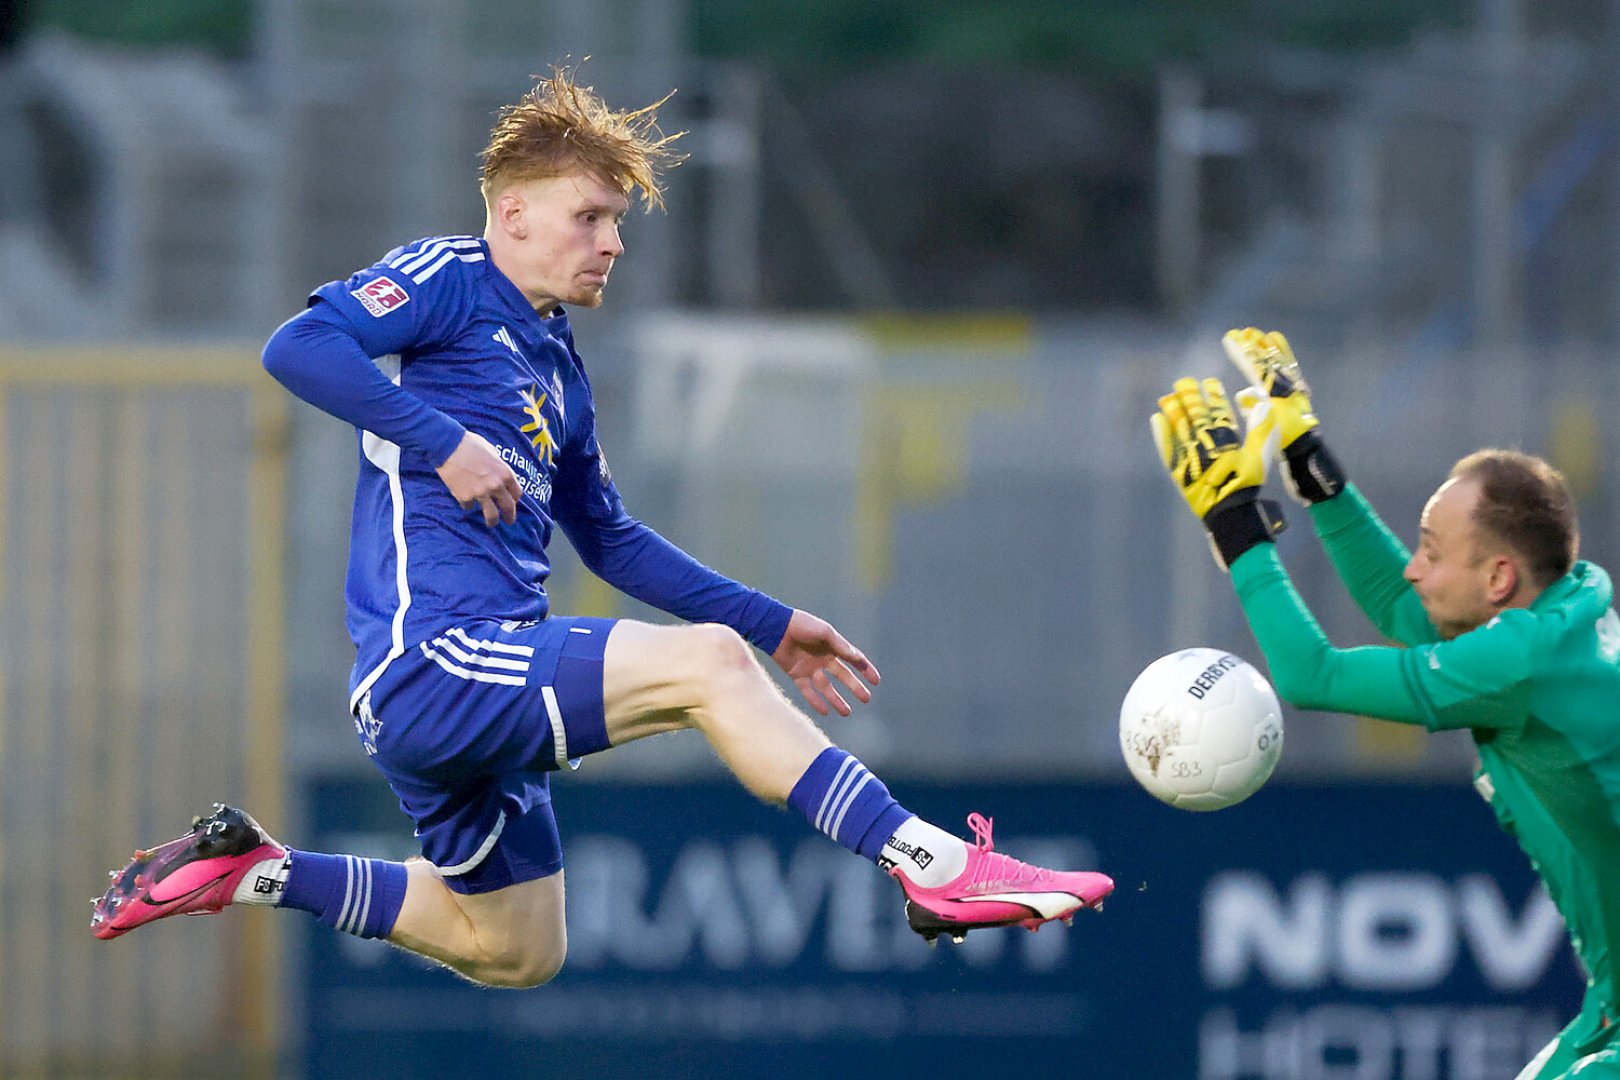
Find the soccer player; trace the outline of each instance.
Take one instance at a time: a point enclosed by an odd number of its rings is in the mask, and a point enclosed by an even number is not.
[[[1531,860],[1564,918],[1589,981],[1580,1014],[1521,1074],[1520,1080],[1620,1077],[1620,989],[1613,950],[1620,927],[1620,620],[1613,609],[1611,578],[1601,567],[1577,559],[1578,529],[1572,498],[1559,472],[1537,457],[1506,450],[1482,450],[1459,460],[1421,513],[1419,549],[1411,554],[1382,523],[1327,449],[1292,350],[1281,334],[1250,329],[1228,332],[1222,344],[1254,386],[1239,395],[1250,429],[1243,439],[1219,380],[1179,379],[1151,421],[1163,462],[1208,534],[1231,579],[1281,695],[1301,707],[1372,716],[1436,730],[1470,728],[1480,757],[1474,784]],[[1329,643],[1287,577],[1271,538],[1281,522],[1275,505],[1258,498],[1268,459],[1278,449],[1284,481],[1301,502],[1355,601],[1385,636],[1407,646],[1337,649]]]
[[[548,786],[549,772],[609,747],[680,728],[697,728],[740,781],[764,802],[789,805],[830,838],[876,863],[899,881],[910,926],[929,940],[983,926],[1038,925],[1099,905],[1114,885],[1104,874],[1039,869],[992,850],[990,820],[971,814],[971,844],[905,811],[879,780],[782,695],[748,647],[768,653],[821,716],[868,700],[879,671],[829,624],[706,568],[625,512],[598,441],[591,390],[564,308],[598,306],[623,245],[620,228],[635,195],[661,206],[661,170],[679,161],[649,108],[618,113],[561,68],[499,115],[483,157],[484,235],[419,239],[344,281],[325,284],[266,343],[263,363],[291,392],[358,428],[361,455],[346,592],[349,630],[358,650],[348,698],[360,741],[413,821],[423,857],[403,863],[286,849],[242,811],[219,805],[182,837],[134,857],[97,905],[92,928],[106,939],[168,915],[214,912],[244,901],[304,909],[341,931],[390,940],[486,985],[525,987],[545,983],[561,968],[566,950],[563,859]],[[551,615],[544,586],[553,524],[560,525],[588,568],[628,594],[698,626]]]

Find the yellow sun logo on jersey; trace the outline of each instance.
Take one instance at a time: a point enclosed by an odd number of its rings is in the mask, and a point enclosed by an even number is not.
[[[523,433],[531,433],[530,438],[540,460],[543,465],[550,465],[553,461],[556,445],[550,431],[548,421],[541,410],[548,400],[547,394],[541,391],[536,398],[537,385],[527,390],[520,391],[524,404],[524,413],[531,418],[531,422],[521,427]]]

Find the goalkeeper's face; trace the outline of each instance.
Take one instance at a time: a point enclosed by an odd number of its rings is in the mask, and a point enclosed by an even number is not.
[[[1511,555],[1485,535],[1473,517],[1480,493],[1477,480],[1465,478],[1448,480],[1427,502],[1420,521],[1420,542],[1405,569],[1405,576],[1416,592],[1431,623],[1444,639],[1451,639],[1485,624],[1512,600],[1517,591],[1518,573]]]

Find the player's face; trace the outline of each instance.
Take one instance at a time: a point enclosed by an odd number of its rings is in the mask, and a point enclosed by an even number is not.
[[[1443,638],[1450,639],[1484,624],[1500,610],[1489,598],[1495,561],[1483,552],[1480,531],[1472,516],[1479,497],[1479,483],[1473,479],[1448,480],[1429,500],[1420,519],[1420,544],[1405,568],[1404,576],[1415,590],[1431,622]]]
[[[511,189],[524,201],[519,239],[515,250],[514,280],[521,290],[542,307],[550,307],[548,301],[580,307],[596,307],[602,303],[604,288],[616,259],[625,252],[619,230],[630,205],[625,195],[590,174],[582,172],[527,182]]]

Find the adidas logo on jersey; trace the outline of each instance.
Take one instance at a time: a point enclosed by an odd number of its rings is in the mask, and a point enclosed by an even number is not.
[[[506,346],[511,352],[520,357],[522,354],[507,327],[502,326],[499,331],[491,335],[493,340]]]

